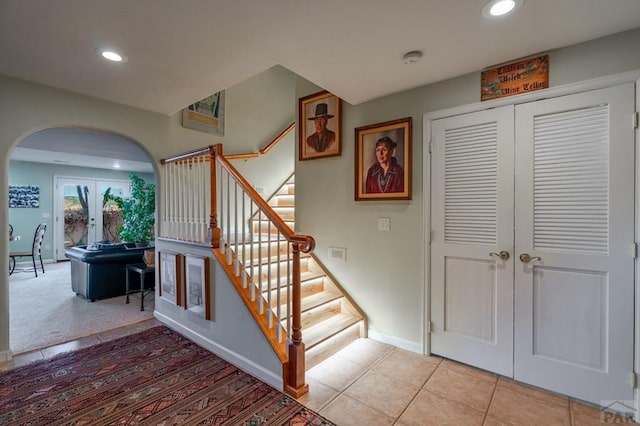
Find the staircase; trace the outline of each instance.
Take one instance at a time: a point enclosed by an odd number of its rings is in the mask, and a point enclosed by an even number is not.
[[[313,254],[303,254],[301,261],[302,319],[302,332],[305,348],[306,368],[309,369],[326,359],[353,341],[361,337],[366,337],[366,318],[362,312],[342,289],[336,281]],[[293,174],[267,202],[293,231],[295,226],[295,180]],[[261,253],[253,253],[253,267],[266,271],[272,271],[270,278],[273,279],[273,271],[278,271],[277,242],[262,243]],[[250,228],[254,235],[261,234],[264,242],[270,235],[277,235],[277,231],[261,220],[258,215],[251,219]],[[279,302],[277,295],[272,294],[270,299],[263,291],[263,300],[271,300],[271,307],[275,310]],[[281,307],[280,321],[286,321],[286,307]],[[286,265],[280,265],[280,271],[286,270]],[[279,250],[286,250],[286,245],[282,245]]]

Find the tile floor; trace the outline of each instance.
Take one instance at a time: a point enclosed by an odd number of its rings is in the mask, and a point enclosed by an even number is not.
[[[12,359],[8,362],[0,363],[0,371],[18,367],[40,360],[49,358],[61,353],[68,352],[80,349],[128,335],[136,333],[158,325],[163,324],[155,319],[151,319],[130,325],[94,334],[72,341],[40,349],[14,355]]]
[[[329,359],[308,371],[307,378],[311,392],[298,400],[339,425],[394,425],[401,426],[420,425],[595,425],[606,423],[600,410],[571,399],[527,386],[499,376],[452,361],[433,356],[426,357],[369,339],[360,339]],[[630,420],[617,417],[618,423],[622,420],[631,424]]]
[[[426,357],[369,339],[360,339],[341,351],[336,355],[308,371],[307,378],[311,392],[300,398],[300,402],[341,426],[358,425],[374,426],[379,425],[418,426],[437,425],[593,425],[603,424],[600,410],[568,398],[546,392],[461,364],[434,356]],[[79,349],[140,331],[161,324],[153,319],[132,325],[93,335],[70,342],[17,355],[10,362],[0,363],[0,371],[20,366],[64,352]],[[633,423],[624,419],[626,424]]]

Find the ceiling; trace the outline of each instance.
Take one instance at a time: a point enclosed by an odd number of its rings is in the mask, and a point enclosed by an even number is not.
[[[526,0],[519,11],[501,20],[482,18],[481,10],[487,0],[235,0],[231,1],[213,0],[1,0],[0,5],[0,73],[163,114],[171,114],[208,95],[236,84],[262,71],[279,64],[330,91],[351,104],[357,104],[389,94],[476,71],[496,64],[634,28],[640,27],[640,0]],[[98,56],[97,49],[108,47],[120,50],[128,57],[127,63],[107,63]],[[411,50],[421,50],[425,55],[421,61],[408,65],[403,63],[402,55]]]
[[[128,138],[114,134],[92,130],[76,128],[50,128],[33,133],[21,141],[12,154],[11,160],[45,163],[72,166],[139,172],[153,173],[154,171],[150,156],[141,148]]]

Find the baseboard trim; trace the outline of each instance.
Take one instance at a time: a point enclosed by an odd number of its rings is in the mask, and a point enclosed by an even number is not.
[[[410,341],[393,336],[383,334],[370,328],[368,330],[368,337],[372,339],[383,343],[390,344],[396,347],[423,355],[423,344]]]
[[[0,363],[5,362],[11,361],[12,357],[12,355],[11,351],[0,351]]]
[[[181,334],[214,353],[222,358],[226,361],[251,374],[275,388],[282,391],[284,387],[283,381],[281,376],[275,374],[252,361],[220,345],[206,337],[189,329],[167,316],[157,311],[155,311],[153,316],[168,327]]]

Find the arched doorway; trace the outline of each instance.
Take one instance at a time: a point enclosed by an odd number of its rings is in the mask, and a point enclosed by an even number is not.
[[[42,252],[48,274],[40,274],[37,278],[29,271],[12,275],[9,279],[10,317],[10,351],[15,354],[75,339],[151,317],[152,309],[141,315],[134,304],[124,307],[116,300],[92,303],[75,295],[71,288],[69,265],[64,255],[65,247],[114,237],[116,223],[108,223],[111,211],[105,212],[102,195],[106,187],[120,191],[119,195],[127,195],[130,173],[134,173],[146,181],[155,181],[153,162],[147,153],[131,139],[115,133],[75,127],[56,127],[33,132],[20,141],[12,154],[8,169],[10,187],[22,185],[37,189],[37,208],[10,207],[8,211],[8,221],[13,226],[14,234],[24,236],[11,250],[20,250],[31,243],[31,228],[40,223],[46,223],[49,230],[45,236]],[[48,289],[41,299],[33,294],[40,287]]]

